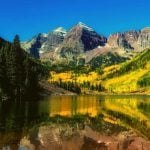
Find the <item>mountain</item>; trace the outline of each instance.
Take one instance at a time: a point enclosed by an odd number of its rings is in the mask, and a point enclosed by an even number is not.
[[[68,31],[65,37],[63,42],[56,48],[52,51],[41,55],[42,60],[43,59],[47,59],[48,60],[50,58],[56,61],[63,62],[67,59],[67,61],[70,60],[82,58],[86,58],[85,57],[86,52],[90,51],[98,47],[105,46],[106,41],[107,43],[107,38],[103,36],[98,34],[98,33],[88,26],[80,22],[77,24]]]
[[[39,33],[38,35],[34,36],[31,40],[21,43],[22,48],[26,50],[27,52],[32,54],[34,57],[39,58],[39,54],[43,44],[45,43],[47,38],[47,34],[43,34]]]
[[[23,48],[28,52],[30,53],[35,57],[39,58],[42,53],[53,50],[56,47],[61,43],[62,43],[66,34],[67,33],[65,29],[61,27],[59,27],[52,31],[47,34],[43,33],[45,34],[40,33],[32,38],[31,40],[24,42],[22,42],[22,48]]]
[[[128,31],[127,32],[111,34],[108,38],[108,44],[113,48],[117,48],[115,49],[123,48],[125,50],[130,51],[132,50],[137,52],[149,47],[150,45],[150,27],[149,29],[148,27],[138,31],[134,30]]]
[[[113,48],[120,48],[129,49],[133,50],[131,49],[135,49],[137,48],[137,44],[139,36],[139,33],[141,32],[133,30],[131,31],[126,32],[122,33],[119,33],[113,34],[108,37],[108,44]]]
[[[149,27],[142,29],[139,36],[138,43],[141,50],[146,49],[144,48],[149,48],[150,46],[150,27]]]
[[[111,53],[114,55],[118,54],[117,55],[121,57],[125,60],[124,58],[130,59],[138,53],[142,51],[150,46],[150,28],[148,27],[138,31],[134,30],[124,32],[120,32],[112,34],[107,38],[102,35],[99,34],[86,24],[79,22],[79,23],[72,27],[68,32],[64,29],[60,27],[52,31],[47,34],[41,34],[41,33],[36,36],[31,40],[22,43],[22,47],[32,54],[33,56],[38,57],[45,61],[49,61],[53,63],[67,63],[68,61],[72,61],[80,59],[84,59],[85,63],[89,63],[94,58],[98,57],[102,55],[107,55],[107,53]]]
[[[72,28],[67,34],[61,46],[61,54],[66,53],[64,52],[70,51],[74,53],[79,54],[84,52],[89,51],[99,46],[104,46],[107,41],[107,40],[104,36],[100,35],[93,30],[93,29],[84,24],[80,22]]]
[[[57,47],[57,46],[63,42],[64,38],[67,33],[65,29],[61,27],[57,28],[48,34],[46,42],[42,45],[40,53],[47,52],[45,51],[50,51]]]

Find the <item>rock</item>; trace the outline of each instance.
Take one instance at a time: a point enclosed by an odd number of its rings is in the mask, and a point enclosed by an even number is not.
[[[104,46],[107,41],[107,40],[104,36],[100,35],[93,30],[93,29],[82,23],[79,23],[70,30],[65,38],[61,48],[61,51],[62,53],[67,52],[67,48],[74,53],[79,54],[83,52],[85,52],[93,49],[99,46]]]
[[[150,28],[149,27],[147,28],[142,29],[140,34],[139,36],[138,43],[141,51],[142,50],[146,48],[150,47]]]
[[[108,38],[108,39],[102,35],[99,34],[90,27],[86,25],[83,23],[79,22],[79,23],[72,27],[68,32],[64,29],[60,27],[46,34],[39,34],[30,40],[22,43],[22,47],[27,51],[31,53],[34,57],[39,58],[39,56],[42,60],[47,61],[49,61],[54,64],[58,64],[63,63],[68,65],[68,63],[72,61],[72,62],[77,64],[78,60],[83,59],[85,63],[87,63],[94,58],[110,52],[114,53],[118,53],[121,57],[125,57],[128,59],[132,58],[137,52],[141,52],[142,51],[146,48],[150,47],[150,28],[148,27],[141,30],[133,30],[125,32],[120,32],[113,34],[111,34]]]
[[[132,49],[136,49],[139,35],[139,32],[134,30],[132,31],[131,31],[120,33],[113,34],[108,37],[108,44],[113,48],[117,48]]]
[[[150,28],[148,27],[141,30],[137,31],[134,30],[121,33],[118,33],[110,35],[108,39],[108,44],[113,48],[121,48],[133,50],[132,49],[135,51],[141,51],[145,49],[146,48],[150,47]]]
[[[66,30],[61,27],[59,27],[52,31],[47,34],[43,33],[42,35],[41,33],[33,37],[31,40],[24,42],[21,43],[22,47],[23,48],[28,52],[32,54],[34,57],[39,58],[39,56],[43,53],[48,52],[46,51],[50,51],[57,47],[60,43],[62,43],[67,32],[66,31]]]
[[[67,31],[61,27],[60,27],[58,28],[57,28],[48,34],[47,39],[43,46],[41,48],[41,53],[53,50],[54,49],[57,47],[58,47],[58,45],[62,43],[64,39],[65,35],[66,37]]]

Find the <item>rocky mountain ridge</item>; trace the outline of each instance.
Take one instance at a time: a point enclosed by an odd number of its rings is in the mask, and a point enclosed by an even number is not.
[[[43,33],[40,33],[32,38],[32,39],[25,42],[22,42],[22,48],[23,48],[28,52],[32,54],[32,55],[36,57],[40,57],[41,54],[52,50],[60,44],[62,43],[67,32],[64,28],[60,27],[59,27],[54,30],[46,34],[47,33],[41,34]],[[37,55],[34,54],[37,53]]]
[[[121,56],[125,57],[129,57],[133,55],[132,53],[136,53],[141,51],[150,46],[150,28],[148,27],[138,31],[134,30],[129,31],[125,32],[120,32],[112,34],[107,38],[102,35],[99,34],[90,27],[83,23],[80,22],[74,26],[68,31],[67,31],[61,27],[58,28],[52,31],[47,34],[41,34],[41,33],[34,37],[32,40],[25,42],[22,43],[22,47],[27,51],[31,53],[32,55],[36,57],[40,57],[41,59],[50,61],[55,63],[62,62],[65,60],[68,61],[75,59],[83,58],[87,63],[93,58],[108,52],[117,53]]]

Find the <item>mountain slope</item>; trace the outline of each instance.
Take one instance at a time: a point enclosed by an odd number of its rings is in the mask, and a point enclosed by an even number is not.
[[[78,67],[71,70],[67,69],[69,68],[67,65],[65,69],[61,71],[57,71],[56,69],[52,70],[51,74],[51,78],[49,78],[49,82],[60,84],[60,81],[67,85],[68,85],[75,82],[81,89],[82,93],[95,94],[99,94],[99,92],[110,93],[122,94],[125,93],[146,93],[146,94],[150,93],[150,49],[148,49],[142,52],[132,59],[126,62],[120,64],[114,65],[109,64],[107,68],[104,66],[111,62],[110,61],[111,59],[116,58],[118,59],[118,57],[108,53],[109,55],[100,56],[100,59],[95,58],[96,60],[94,63],[96,62],[97,67],[93,69],[89,68],[91,66],[87,65],[83,67]],[[106,61],[102,64],[101,61]],[[120,61],[120,56],[119,59]],[[104,69],[102,68],[105,67]]]
[[[93,49],[99,46],[104,46],[107,41],[107,40],[104,36],[100,35],[97,33],[91,28],[84,24],[80,22],[70,30],[65,38],[63,43],[62,44],[61,51],[65,51],[66,48],[68,48],[74,52],[76,53],[80,53],[88,51]]]
[[[41,33],[37,35],[30,40],[22,43],[22,48],[23,48],[28,52],[34,56],[34,57],[39,58],[41,54],[46,52],[49,51],[53,50],[55,48],[60,44],[62,43],[66,34],[67,33],[65,29],[61,27],[59,27],[52,31],[47,34],[43,33],[43,34]]]
[[[145,27],[147,28],[144,28],[138,31],[134,30],[129,31],[125,32],[120,32],[113,34],[111,34],[108,38],[108,44],[113,48],[117,48],[115,49],[122,48],[127,51],[136,51],[138,52],[143,50],[149,47],[150,45],[150,29],[149,27]]]
[[[47,34],[39,34],[36,36],[31,40],[22,43],[22,47],[32,54],[35,57],[39,58],[44,61],[49,61],[54,64],[58,64],[71,62],[72,61],[76,61],[80,59],[84,59],[86,64],[90,62],[93,59],[102,55],[109,53],[117,54],[121,57],[123,57],[129,59],[133,58],[136,54],[142,51],[150,46],[150,28],[148,27],[138,31],[134,30],[112,34],[107,38],[99,34],[90,27],[86,25],[83,23],[79,22],[79,23],[72,27],[67,33],[65,29],[61,27],[60,27],[52,31]]]
[[[150,92],[150,49],[148,49],[138,55],[130,61],[127,62],[120,65],[117,69],[118,70],[112,70],[106,75],[104,83],[106,89],[111,92],[120,93],[127,92],[148,91]]]
[[[53,63],[63,63],[67,61],[72,61],[75,59],[85,58],[86,52],[90,51],[98,47],[99,46],[104,46],[107,41],[107,37],[106,39],[104,36],[100,35],[97,33],[91,28],[84,24],[80,22],[74,26],[71,30],[67,32],[66,36],[65,36],[63,41],[59,46],[55,48],[51,51],[47,51],[47,53],[42,54],[41,57],[42,60],[49,60],[51,59]]]
[[[104,67],[113,65],[118,64],[122,62],[124,62],[128,59],[123,57],[122,57],[117,54],[118,53],[107,52],[106,54],[102,54],[98,56],[93,58],[89,63],[92,68],[97,68],[99,67],[104,68]]]

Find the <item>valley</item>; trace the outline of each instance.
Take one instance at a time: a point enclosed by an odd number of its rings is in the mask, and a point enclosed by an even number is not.
[[[135,1],[129,0],[124,1],[118,0],[74,0],[47,0],[43,1],[37,0],[5,0],[0,2],[0,105],[0,150],[150,150],[150,8],[150,0]]]
[[[99,34],[93,29],[87,25],[81,22],[80,22],[67,31],[62,26],[46,34],[41,33],[36,36],[31,40],[21,43],[22,47],[34,57],[39,58],[42,62],[46,64],[50,71],[50,77],[47,79],[50,84],[58,86],[79,94],[90,94],[88,93],[97,94],[103,93],[122,94],[130,94],[128,93],[137,94],[149,94],[150,90],[150,75],[150,60],[149,56],[150,38],[150,28],[145,28],[138,31],[132,30],[125,32],[119,32],[111,35],[107,38]],[[143,86],[143,82],[147,82],[147,84]],[[140,67],[136,67],[137,64],[140,64]]]

